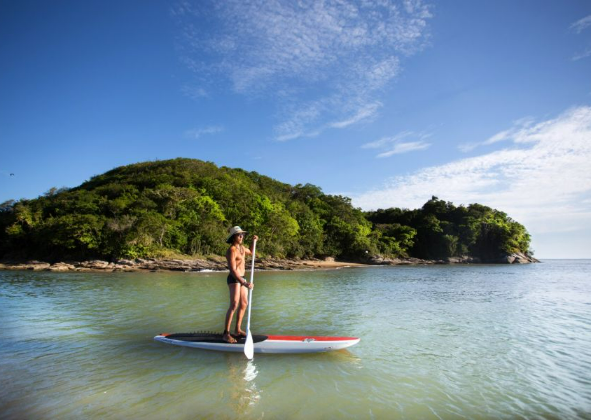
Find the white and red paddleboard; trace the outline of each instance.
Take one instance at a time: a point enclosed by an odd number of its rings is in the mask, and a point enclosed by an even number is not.
[[[349,347],[358,343],[361,339],[353,337],[332,337],[310,336],[289,336],[267,335],[253,335],[254,349],[254,353],[307,353],[324,352],[343,349]],[[244,347],[245,339],[241,338],[236,344],[230,344],[222,340],[222,335],[213,333],[176,333],[174,334],[161,334],[154,337],[155,340],[164,343],[201,349],[232,352],[244,352]]]

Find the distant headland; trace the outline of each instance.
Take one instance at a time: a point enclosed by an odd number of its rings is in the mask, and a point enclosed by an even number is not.
[[[364,264],[381,265],[452,263],[514,263],[537,262],[530,252],[530,236],[525,227],[501,211],[478,204],[456,206],[434,196],[419,209],[390,208],[366,212],[352,206],[350,198],[325,194],[319,187],[309,184],[292,186],[257,173],[225,167],[194,159],[177,158],[172,160],[139,163],[113,169],[74,188],[52,189],[36,199],[10,200],[0,205],[0,268],[50,269],[54,271],[80,269],[127,271],[132,270],[218,270],[225,262],[216,256],[224,255],[227,245],[224,241],[229,227],[236,225],[261,237],[257,247],[260,267],[270,269],[327,268],[332,265]]]

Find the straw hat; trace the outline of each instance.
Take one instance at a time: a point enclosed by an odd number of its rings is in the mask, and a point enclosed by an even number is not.
[[[242,233],[242,234],[246,234],[248,232],[243,230],[238,226],[235,226],[231,228],[229,234],[226,239],[227,244],[228,243],[232,243],[232,239],[234,235]]]

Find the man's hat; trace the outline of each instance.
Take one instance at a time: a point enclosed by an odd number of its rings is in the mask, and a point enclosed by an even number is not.
[[[227,244],[228,243],[232,243],[232,239],[234,235],[242,233],[245,234],[248,232],[243,230],[238,226],[235,226],[231,228],[229,234],[226,239]]]

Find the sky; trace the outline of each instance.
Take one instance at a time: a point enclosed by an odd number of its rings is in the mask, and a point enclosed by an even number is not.
[[[328,194],[343,194],[364,211],[392,207],[419,208],[433,196],[461,206],[477,202],[503,211],[526,227],[532,236],[532,248],[538,258],[591,258],[591,2],[585,0],[455,1],[243,1],[54,0],[0,0],[0,201],[37,198],[53,187],[72,187],[115,167],[139,162],[185,157],[258,172],[290,185],[312,183]]]

